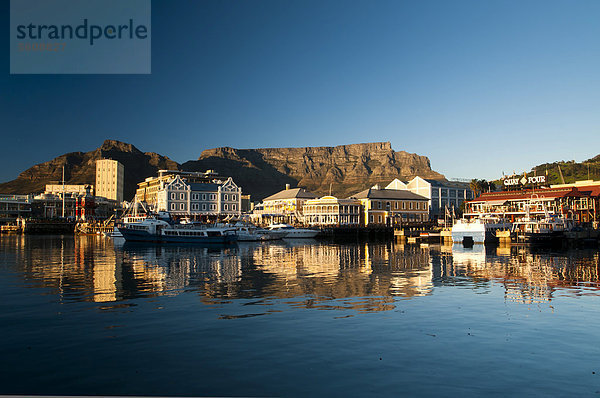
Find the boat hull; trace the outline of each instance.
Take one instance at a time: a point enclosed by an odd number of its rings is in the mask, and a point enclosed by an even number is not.
[[[482,243],[489,242],[493,239],[490,233],[486,233],[486,231],[452,231],[452,241],[456,243],[461,243],[470,241],[473,243],[481,244]]]
[[[520,232],[515,234],[514,241],[518,243],[523,243],[543,245],[551,245],[559,243],[565,238],[565,232],[534,233],[536,232]]]
[[[285,239],[307,239],[316,237],[319,233],[319,231],[311,230],[289,230],[285,236]]]
[[[137,230],[133,230],[125,228],[118,228],[126,241],[137,242],[169,243],[183,243],[206,244],[229,244],[237,242],[237,236],[233,234],[214,236],[180,236],[166,235],[152,234],[146,231]]]
[[[496,233],[499,230],[505,230],[509,228],[509,224],[494,224],[472,223],[462,223],[460,224],[455,224],[452,229],[451,234],[453,242],[458,243],[468,242],[477,244],[497,242],[498,240]]]

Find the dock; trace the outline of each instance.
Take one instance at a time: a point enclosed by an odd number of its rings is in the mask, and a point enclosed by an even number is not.
[[[396,225],[394,228],[394,238],[409,243],[443,243],[446,239],[446,234],[444,234],[444,230],[437,227],[433,221],[427,221],[425,222],[418,222],[404,223],[400,225]]]
[[[75,223],[71,221],[59,219],[17,219],[16,229],[9,225],[7,229],[11,230],[17,233],[30,234],[70,234],[74,233]]]
[[[338,240],[355,240],[378,239],[390,238],[394,236],[394,230],[392,227],[382,226],[333,226],[329,227],[322,227],[320,230],[319,238]]]

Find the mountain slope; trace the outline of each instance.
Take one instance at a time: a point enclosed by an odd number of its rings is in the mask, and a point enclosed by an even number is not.
[[[126,200],[132,199],[135,193],[136,184],[150,176],[156,175],[159,169],[178,169],[179,165],[168,158],[152,152],[143,153],[132,145],[113,140],[106,140],[101,147],[89,152],[74,152],[59,156],[50,161],[36,165],[24,171],[15,180],[0,184],[0,192],[11,194],[22,194],[44,192],[46,184],[62,181],[62,167],[65,166],[65,183],[70,184],[95,184],[95,163],[97,159],[108,158],[117,160],[123,164],[125,169],[124,184],[124,196]]]
[[[574,161],[558,161],[551,163],[545,163],[534,167],[530,170],[538,175],[543,175],[547,173],[547,184],[560,184],[561,180],[559,170],[559,165],[566,183],[571,183],[580,180],[588,180],[586,179],[600,180],[600,155],[599,155],[579,163]]]

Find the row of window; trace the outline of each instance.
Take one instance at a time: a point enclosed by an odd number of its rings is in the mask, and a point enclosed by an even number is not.
[[[402,214],[401,217],[403,221],[428,221],[429,217],[425,214]],[[386,222],[388,221],[381,215],[373,216],[375,215],[370,215],[369,218],[369,223],[378,223],[380,224]]]
[[[391,202],[373,201],[372,204],[372,209],[383,209],[385,205],[385,210],[391,210],[392,208],[396,210],[400,209],[400,205],[398,201]],[[415,209],[416,210],[427,210],[428,205],[427,202],[412,202],[411,200],[408,204],[408,209],[411,210]],[[401,205],[401,209],[406,211],[407,207],[407,202],[402,200]],[[393,202],[393,207],[392,205]]]
[[[350,213],[360,213],[360,206],[353,206],[343,205],[339,206],[335,205],[312,205],[306,206],[306,204],[303,208],[305,214],[309,214],[332,213],[336,214],[339,213],[345,214]]]
[[[191,203],[191,209],[192,211],[196,210],[197,211],[201,210],[205,211],[207,210],[216,211],[217,209],[216,204],[202,204],[201,206],[197,203]],[[174,211],[178,210],[182,211],[186,210],[186,203],[179,203],[179,207],[177,203],[170,203],[170,209]],[[235,204],[227,205],[229,204],[223,204],[223,210],[226,211],[232,210],[233,211],[237,211],[237,205]]]
[[[174,236],[206,236],[206,232],[202,231],[175,231],[169,230],[164,232],[165,235]]]
[[[472,199],[473,195],[472,191],[468,190],[441,189],[432,189],[432,197],[436,197],[440,196],[445,197],[454,197]]]
[[[200,200],[200,194],[201,196],[201,200],[216,200],[216,194],[206,194],[192,193],[191,198],[193,200]],[[225,193],[223,199],[226,201],[230,200],[232,201],[236,201],[237,199],[237,195],[233,194],[229,195]],[[186,194],[184,193],[180,193],[179,195],[179,199],[181,200],[185,200],[186,198]],[[172,192],[171,195],[171,199],[176,201],[177,197],[177,193]]]

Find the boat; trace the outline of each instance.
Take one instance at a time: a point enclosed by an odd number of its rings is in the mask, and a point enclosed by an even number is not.
[[[288,233],[287,231],[283,230],[271,230],[259,228],[253,225],[241,224],[234,224],[232,227],[234,228],[238,237],[238,241],[265,241],[276,240],[284,238]]]
[[[144,221],[149,218],[153,218],[153,217],[145,214],[143,215],[131,215],[123,217],[122,221],[117,222],[114,227],[112,232],[103,232],[102,235],[106,237],[115,238],[123,238],[122,234],[119,230],[119,226],[123,225],[127,225],[140,223]]]
[[[307,238],[312,238],[316,237],[320,232],[317,230],[300,228],[296,228],[291,225],[287,224],[271,224],[267,229],[271,231],[284,231],[287,233],[284,238],[286,239]]]
[[[522,218],[514,222],[511,229],[511,238],[514,242],[521,243],[541,244],[546,243],[552,243],[556,242],[564,237],[566,232],[570,231],[573,227],[573,221],[561,215],[549,215],[547,212],[544,217],[540,219],[534,219],[528,216]]]
[[[121,225],[118,229],[121,233],[126,241],[141,242],[174,243],[190,243],[223,244],[233,243],[237,240],[237,236],[233,228],[212,227],[205,224],[184,224],[172,225],[165,221],[151,218],[148,218],[141,222]]]
[[[469,219],[460,219],[452,226],[451,233],[453,242],[460,243],[482,243],[493,242],[497,240],[496,233],[499,230],[510,229],[512,223],[506,218],[496,215],[481,215],[480,217]]]
[[[119,230],[117,226],[115,226],[112,232],[102,232],[102,234],[104,237],[115,238],[123,238],[123,236],[121,232]]]

